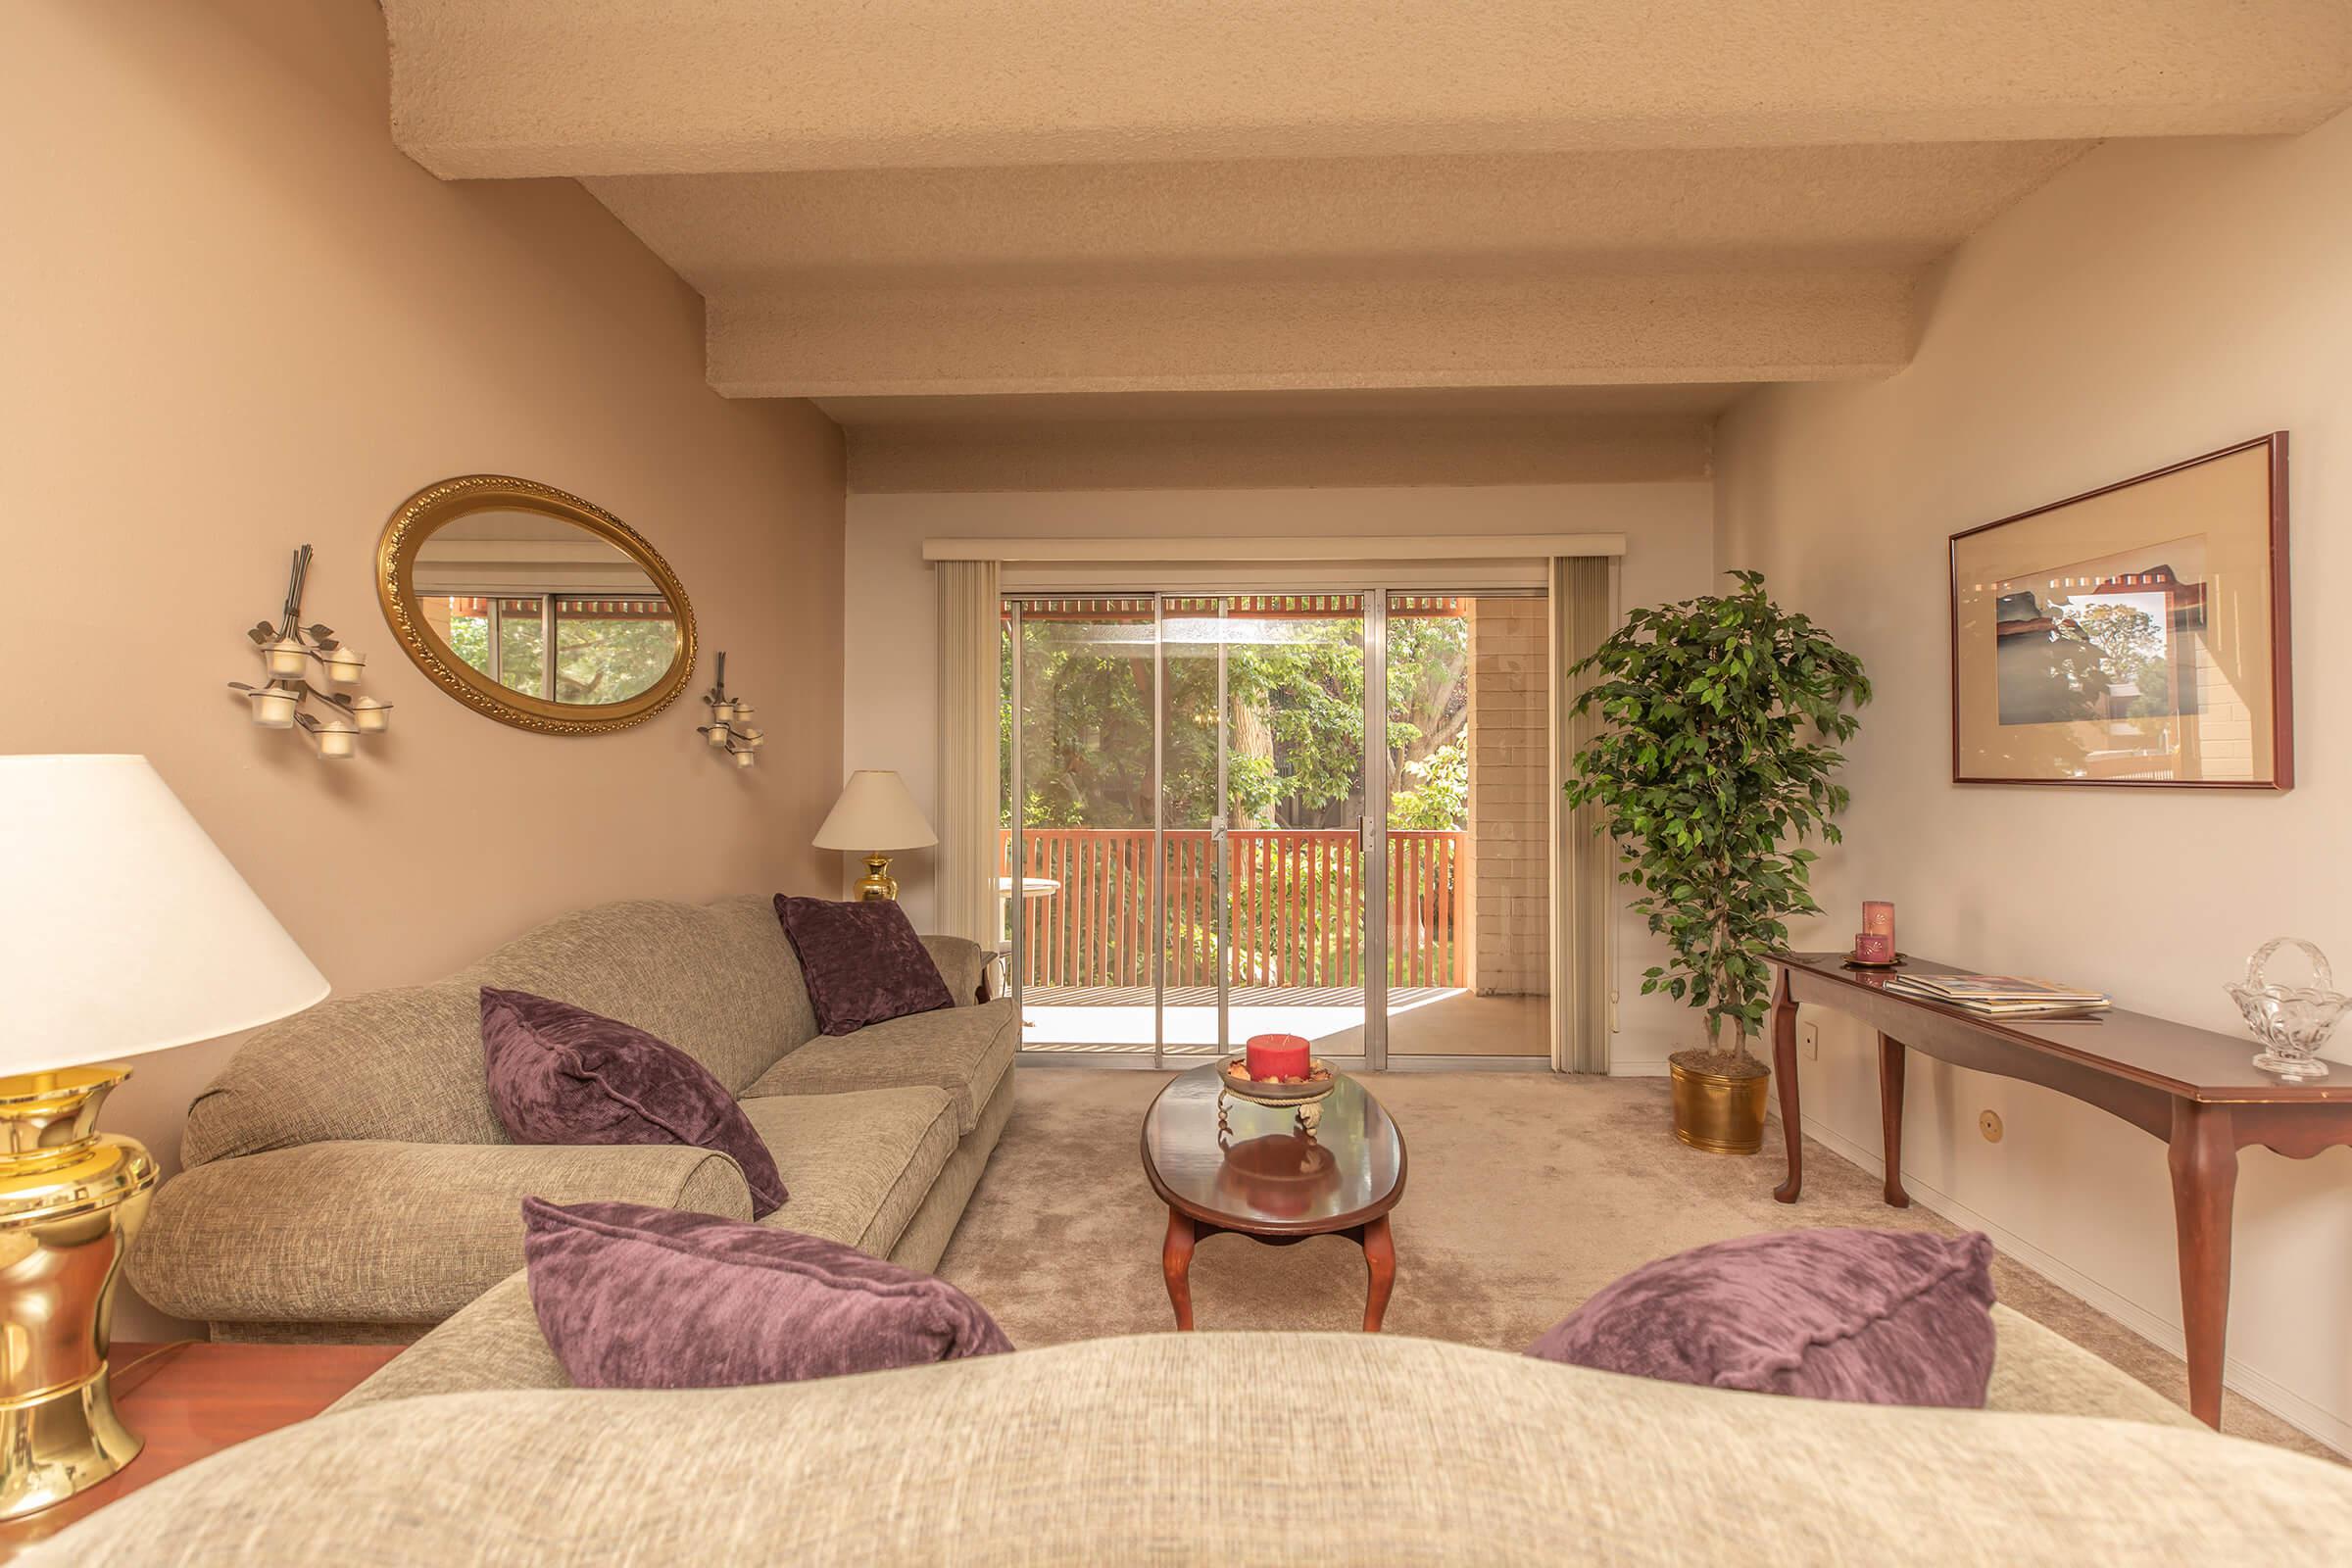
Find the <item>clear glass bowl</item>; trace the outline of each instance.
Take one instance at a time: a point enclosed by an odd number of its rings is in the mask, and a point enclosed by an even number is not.
[[[2252,1057],[2255,1066],[2289,1081],[2315,1080],[2328,1075],[2328,1064],[2313,1054],[2327,1040],[2352,999],[2334,990],[2328,957],[2314,944],[2300,939],[2280,938],[2268,942],[2249,956],[2244,982],[2228,984],[2227,991],[2239,1007],[2252,1033],[2269,1048]],[[2282,945],[2301,949],[2313,970],[2313,984],[2297,988],[2269,982],[2268,963]]]

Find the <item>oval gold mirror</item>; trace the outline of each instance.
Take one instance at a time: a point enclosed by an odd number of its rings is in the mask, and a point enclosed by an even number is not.
[[[579,497],[524,479],[481,473],[444,480],[416,494],[390,517],[379,546],[377,587],[388,622],[411,658],[444,690],[477,710],[510,725],[550,734],[595,734],[638,724],[671,704],[690,678],[696,658],[695,622],[682,586],[659,554],[627,524]]]

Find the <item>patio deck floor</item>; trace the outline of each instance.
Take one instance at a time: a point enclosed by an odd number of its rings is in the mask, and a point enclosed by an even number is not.
[[[1539,996],[1481,996],[1459,987],[1397,987],[1389,992],[1390,1054],[1541,1056],[1547,1054],[1546,998]],[[1149,1054],[1153,1042],[1153,995],[1151,988],[1030,988],[1023,994],[1024,1051],[1062,1054]],[[1235,988],[1230,995],[1230,1032],[1235,1042],[1262,1032],[1304,1035],[1322,1053],[1344,1056],[1363,1054],[1364,992],[1359,988]],[[1184,987],[1166,992],[1165,1038],[1169,1052],[1207,1055],[1215,1052],[1217,1016],[1213,987]]]

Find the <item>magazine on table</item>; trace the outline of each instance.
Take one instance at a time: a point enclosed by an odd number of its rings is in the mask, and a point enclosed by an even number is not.
[[[2105,994],[2038,979],[2002,975],[1946,975],[1901,974],[1889,977],[1885,988],[1897,994],[1943,1004],[1993,1016],[2084,1015],[2111,1007],[2113,1000]]]

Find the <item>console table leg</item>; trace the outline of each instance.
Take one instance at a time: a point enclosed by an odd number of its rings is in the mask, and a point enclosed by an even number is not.
[[[1196,1245],[1196,1231],[1194,1221],[1171,1206],[1163,1248],[1163,1271],[1178,1330],[1189,1331],[1195,1327],[1189,1281],[1189,1267]]]
[[[2176,1100],[2168,1157],[2174,1190],[2190,1409],[2199,1420],[2218,1429],[2220,1421],[2229,1298],[2234,1187],[2238,1157],[2229,1107]]]
[[[1881,1084],[1883,1148],[1885,1170],[1883,1194],[1886,1204],[1895,1207],[1909,1207],[1910,1200],[1900,1179],[1901,1138],[1904,1102],[1905,1046],[1882,1033],[1878,1037]]]
[[[1788,975],[1785,968],[1778,979],[1772,1013],[1773,1043],[1773,1073],[1776,1083],[1786,1147],[1787,1172],[1784,1182],[1774,1190],[1775,1199],[1785,1203],[1794,1203],[1802,1189],[1801,1121],[1795,1047],[1796,1004],[1790,993]]]
[[[1361,1241],[1368,1271],[1368,1292],[1364,1322],[1365,1333],[1380,1332],[1394,1285],[1396,1262],[1390,1220],[1384,1215],[1363,1226]]]

